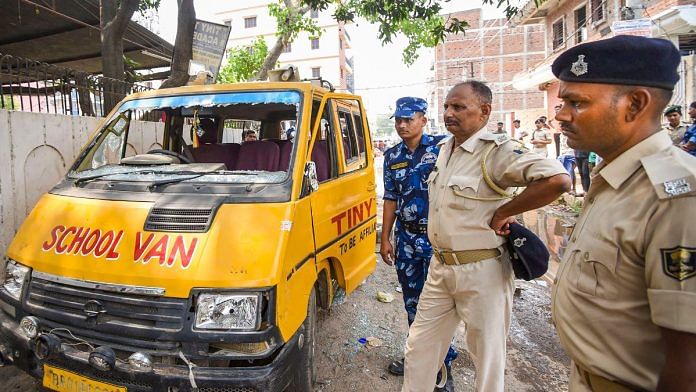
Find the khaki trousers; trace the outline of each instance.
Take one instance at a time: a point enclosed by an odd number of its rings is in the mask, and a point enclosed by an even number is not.
[[[465,323],[467,348],[475,365],[476,375],[476,390],[482,392],[496,392],[504,390],[504,371],[506,359],[506,340],[510,322],[514,289],[514,278],[506,251],[499,257],[464,265],[445,265],[435,258],[431,259],[427,281],[420,297],[415,320],[410,328],[405,349],[405,374],[402,392],[432,392],[436,381],[437,372],[443,361],[452,338],[461,320]]]

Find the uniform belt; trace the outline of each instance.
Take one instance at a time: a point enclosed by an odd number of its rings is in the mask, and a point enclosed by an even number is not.
[[[441,263],[448,265],[460,265],[472,263],[497,257],[501,255],[500,249],[482,249],[476,250],[454,251],[434,249],[434,254]]]
[[[590,387],[593,392],[636,392],[636,390],[614,381],[612,381],[604,377],[597,375],[585,370],[577,364],[575,364],[577,370],[580,376]]]
[[[404,229],[412,233],[417,234],[427,234],[427,224],[422,224],[415,222],[401,222],[402,225]]]

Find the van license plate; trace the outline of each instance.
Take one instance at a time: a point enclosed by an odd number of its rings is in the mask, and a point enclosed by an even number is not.
[[[91,379],[72,372],[44,364],[43,386],[52,390],[60,392],[80,392],[84,391],[101,392],[127,392],[127,388],[97,381]]]

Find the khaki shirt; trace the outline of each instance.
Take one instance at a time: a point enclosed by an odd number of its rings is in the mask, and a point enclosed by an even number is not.
[[[663,130],[667,131],[672,141],[672,145],[678,146],[682,143],[683,139],[685,133],[688,128],[688,124],[680,123],[677,127],[673,127],[668,124],[663,125]]]
[[[497,145],[490,154],[486,162],[488,172],[495,184],[511,193],[511,188],[527,185],[533,181],[559,174],[567,174],[559,162],[530,153],[518,142],[510,139],[505,135],[493,134],[480,130],[460,145],[455,147],[453,137],[440,142],[440,153],[435,167],[428,178],[429,188],[429,211],[428,236],[434,248],[454,251],[478,249],[495,249],[504,243],[504,238],[498,235],[488,226],[497,208],[509,200],[483,201],[474,200],[459,196],[466,195],[489,198],[495,198],[500,196],[487,185],[483,178],[480,160],[492,142]]]
[[[582,212],[572,233],[553,290],[553,319],[562,344],[572,359],[583,368],[600,376],[643,390],[656,390],[659,372],[666,361],[659,327],[696,334],[696,199],[696,159],[675,147],[666,133],[658,132],[633,147],[608,164],[600,163],[592,173],[592,185],[585,198]]]
[[[542,128],[541,130],[536,130],[532,131],[531,136],[531,140],[533,141],[535,140],[552,141],[552,137],[551,132]],[[548,152],[548,148],[549,144],[545,144],[547,145],[542,145],[538,146],[534,145],[532,150],[537,153],[546,156]]]

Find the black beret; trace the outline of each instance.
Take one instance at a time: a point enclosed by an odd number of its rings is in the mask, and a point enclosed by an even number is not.
[[[531,231],[525,227],[517,223],[513,223],[509,225],[510,233],[507,239],[507,245],[510,255],[512,265],[516,278],[529,281],[538,278],[545,274],[548,269],[548,264],[550,255],[548,250],[542,241]]]
[[[676,47],[668,40],[625,35],[620,35],[612,38],[579,44],[567,50],[557,57],[552,66],[552,72],[559,80],[571,82],[634,85],[672,90],[679,79],[677,69],[680,62],[680,54]]]
[[[682,114],[681,109],[682,108],[678,105],[670,105],[672,106],[668,106],[664,113],[664,115],[667,115],[673,113],[679,113],[680,115]]]

